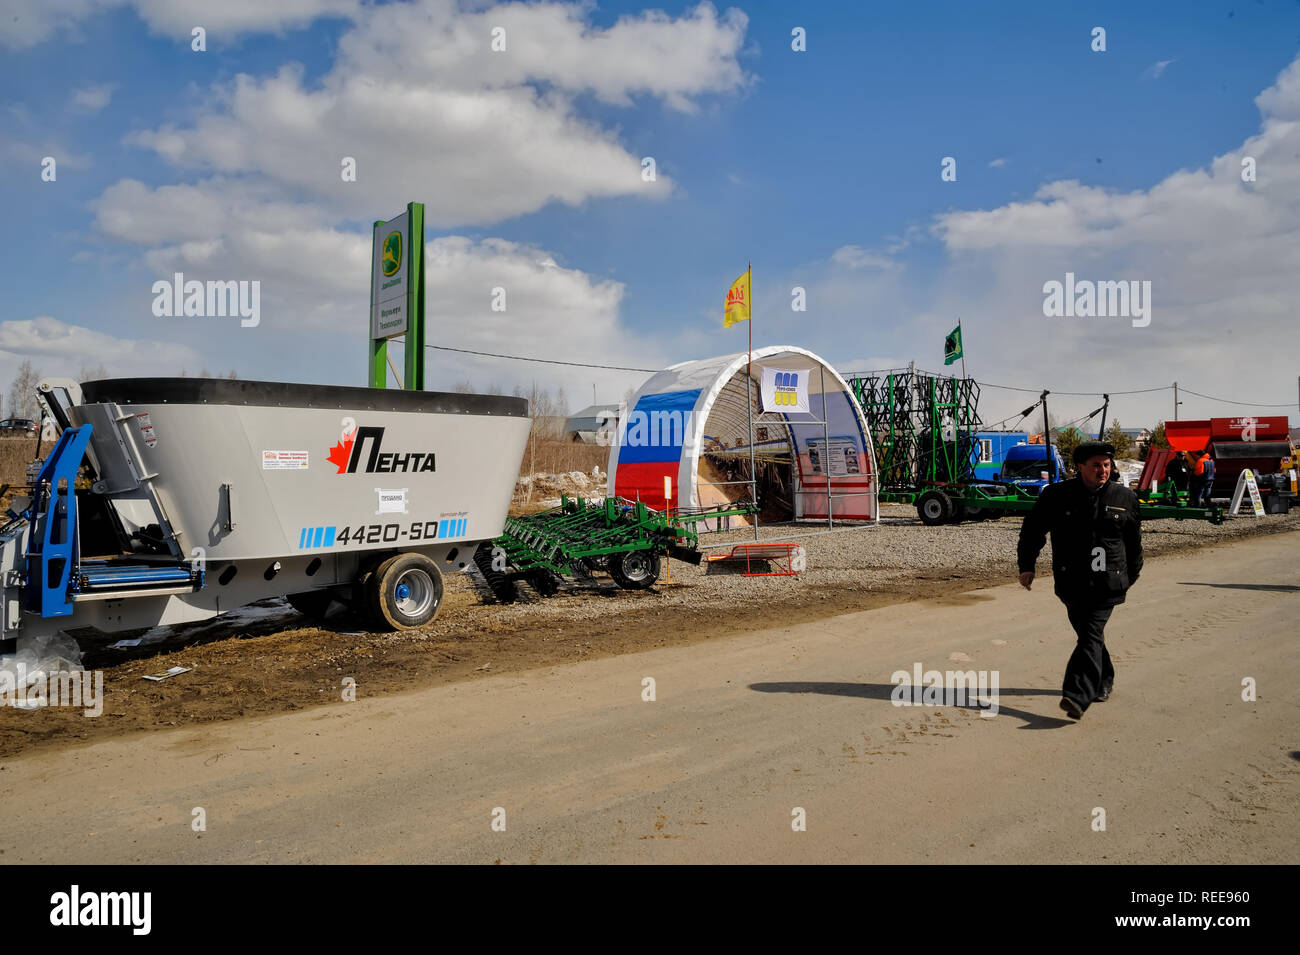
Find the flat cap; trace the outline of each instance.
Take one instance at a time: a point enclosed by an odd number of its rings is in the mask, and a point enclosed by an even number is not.
[[[1099,455],[1104,455],[1113,459],[1115,452],[1114,446],[1106,442],[1087,441],[1078,445],[1073,452],[1072,459],[1075,465],[1082,464],[1092,457]]]

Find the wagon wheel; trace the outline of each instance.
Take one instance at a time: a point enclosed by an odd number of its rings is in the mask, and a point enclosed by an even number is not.
[[[611,555],[609,565],[610,574],[617,584],[624,589],[639,590],[648,589],[656,583],[660,572],[660,555],[647,550],[638,550],[619,554]]]
[[[380,565],[370,577],[369,582],[372,623],[377,630],[405,630],[422,626],[433,620],[439,610],[443,594],[442,576],[435,562],[423,554],[405,553],[391,558]]]
[[[953,512],[953,506],[951,501],[945,493],[936,489],[925,491],[916,502],[917,513],[922,523],[931,526],[947,523]]]

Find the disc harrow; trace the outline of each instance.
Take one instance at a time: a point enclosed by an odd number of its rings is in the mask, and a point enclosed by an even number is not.
[[[616,497],[594,500],[562,496],[560,506],[534,515],[507,518],[502,536],[480,546],[473,559],[498,602],[509,603],[518,598],[517,581],[524,580],[543,598],[556,594],[561,579],[570,576],[589,578],[596,572],[607,572],[624,589],[644,589],[654,583],[645,576],[650,567],[656,572],[661,558],[667,557],[699,565],[701,558],[696,524],[701,520],[754,513],[753,505],[745,503],[679,512],[658,511],[642,503]],[[638,553],[645,559],[629,558]]]

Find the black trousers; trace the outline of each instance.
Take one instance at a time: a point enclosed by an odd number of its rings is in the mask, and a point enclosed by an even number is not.
[[[1077,635],[1077,643],[1068,663],[1063,683],[1062,695],[1076,702],[1082,710],[1086,710],[1099,694],[1103,686],[1112,686],[1114,677],[1114,668],[1104,641],[1104,628],[1113,611],[1114,607],[1085,604],[1067,604],[1068,618]]]

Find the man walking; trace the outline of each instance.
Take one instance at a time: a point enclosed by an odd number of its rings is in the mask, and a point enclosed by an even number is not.
[[[1055,593],[1065,605],[1078,641],[1066,669],[1060,706],[1073,719],[1079,719],[1091,703],[1107,700],[1113,687],[1114,669],[1104,641],[1104,628],[1115,606],[1125,601],[1126,592],[1139,578],[1143,562],[1138,501],[1131,490],[1111,480],[1114,449],[1109,443],[1085,442],[1077,447],[1072,457],[1079,476],[1045,487],[1023,522],[1018,543],[1019,582],[1028,590],[1034,581],[1036,560],[1050,532]]]

